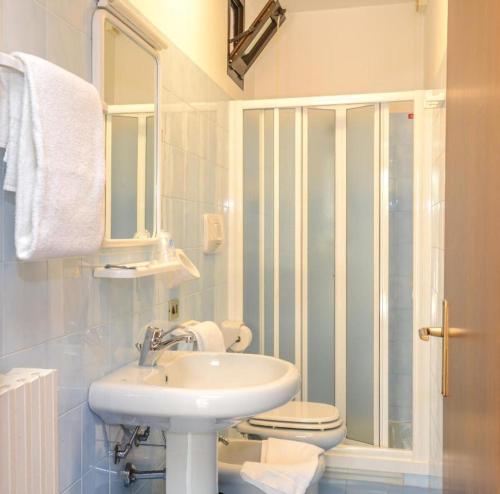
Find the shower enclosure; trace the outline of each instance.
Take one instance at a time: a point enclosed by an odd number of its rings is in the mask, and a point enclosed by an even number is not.
[[[418,438],[427,425],[426,404],[416,399],[428,384],[424,349],[417,347],[416,328],[427,316],[420,306],[426,303],[427,264],[421,260],[427,255],[424,237],[430,219],[426,213],[427,173],[421,158],[423,95],[419,92],[408,93],[235,102],[233,106],[234,160],[231,183],[233,204],[230,273],[230,308],[232,317],[242,318],[253,329],[254,339],[250,351],[281,357],[294,363],[302,373],[302,389],[297,399],[336,404],[347,423],[348,439],[333,455],[366,455],[411,463],[424,456],[426,445]]]

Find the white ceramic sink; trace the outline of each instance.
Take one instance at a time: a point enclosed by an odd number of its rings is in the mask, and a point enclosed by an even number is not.
[[[299,375],[295,367],[286,361],[260,355],[244,354],[167,351],[159,359],[156,368],[140,367],[135,363],[124,367],[93,383],[90,388],[89,401],[90,407],[108,424],[149,425],[154,428],[173,431],[199,431],[223,428],[242,419],[276,407],[289,401],[298,391]]]
[[[216,431],[234,424],[245,418],[277,407],[289,401],[299,390],[299,375],[297,369],[288,362],[267,356],[246,354],[165,351],[155,367],[141,367],[136,363],[130,364],[95,382],[90,386],[89,399],[90,408],[109,424],[146,425],[167,431],[167,455],[166,492],[180,494],[217,494],[217,442]]]

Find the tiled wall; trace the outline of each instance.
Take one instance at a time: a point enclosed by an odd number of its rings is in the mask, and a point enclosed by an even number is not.
[[[60,438],[60,491],[71,494],[162,490],[162,482],[140,483],[133,489],[124,490],[118,472],[124,464],[115,467],[108,452],[124,434],[119,428],[106,428],[87,408],[88,385],[95,379],[136,358],[135,343],[143,326],[153,319],[166,319],[168,298],[180,298],[181,319],[211,319],[219,322],[226,317],[227,282],[227,254],[205,256],[202,252],[202,213],[224,211],[227,194],[228,98],[211,80],[174,46],[170,45],[162,59],[162,132],[163,150],[161,164],[163,168],[162,199],[163,227],[171,232],[177,246],[183,248],[200,270],[202,278],[171,291],[163,284],[161,276],[130,280],[97,280],[92,277],[92,268],[111,259],[115,262],[149,259],[152,254],[150,248],[135,248],[104,250],[94,257],[57,259],[44,262],[24,263],[16,261],[13,236],[15,195],[11,193],[0,192],[0,311],[0,373],[17,366],[58,368],[60,372],[59,412]],[[18,50],[42,56],[85,78],[90,80],[90,33],[94,0],[0,0],[0,50],[8,52]],[[155,433],[148,447],[141,446],[129,458],[138,466],[160,466],[164,454],[162,434]]]
[[[432,126],[431,136],[432,148],[430,155],[432,163],[432,274],[431,286],[432,294],[431,325],[440,327],[442,323],[442,301],[444,297],[444,223],[445,201],[445,146],[446,110],[444,105],[437,108],[425,110],[431,113],[429,120]],[[442,475],[443,435],[443,401],[441,395],[441,358],[442,345],[441,338],[430,338],[431,352],[431,382],[430,417],[431,421],[430,442],[431,480],[435,482],[434,487],[439,487]]]

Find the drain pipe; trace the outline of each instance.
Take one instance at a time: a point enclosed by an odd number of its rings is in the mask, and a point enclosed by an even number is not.
[[[138,480],[143,480],[148,479],[152,480],[157,479],[166,480],[166,469],[152,470],[139,470],[131,463],[127,463],[124,470],[121,473],[122,478],[123,480],[124,486],[128,487],[134,483]]]

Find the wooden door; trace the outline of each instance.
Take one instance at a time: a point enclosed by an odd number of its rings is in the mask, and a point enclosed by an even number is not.
[[[500,0],[449,0],[446,165],[445,264],[445,297],[449,300],[451,328],[459,328],[459,333],[450,338],[450,356],[449,395],[444,401],[444,478],[445,492],[489,494],[500,493]]]

